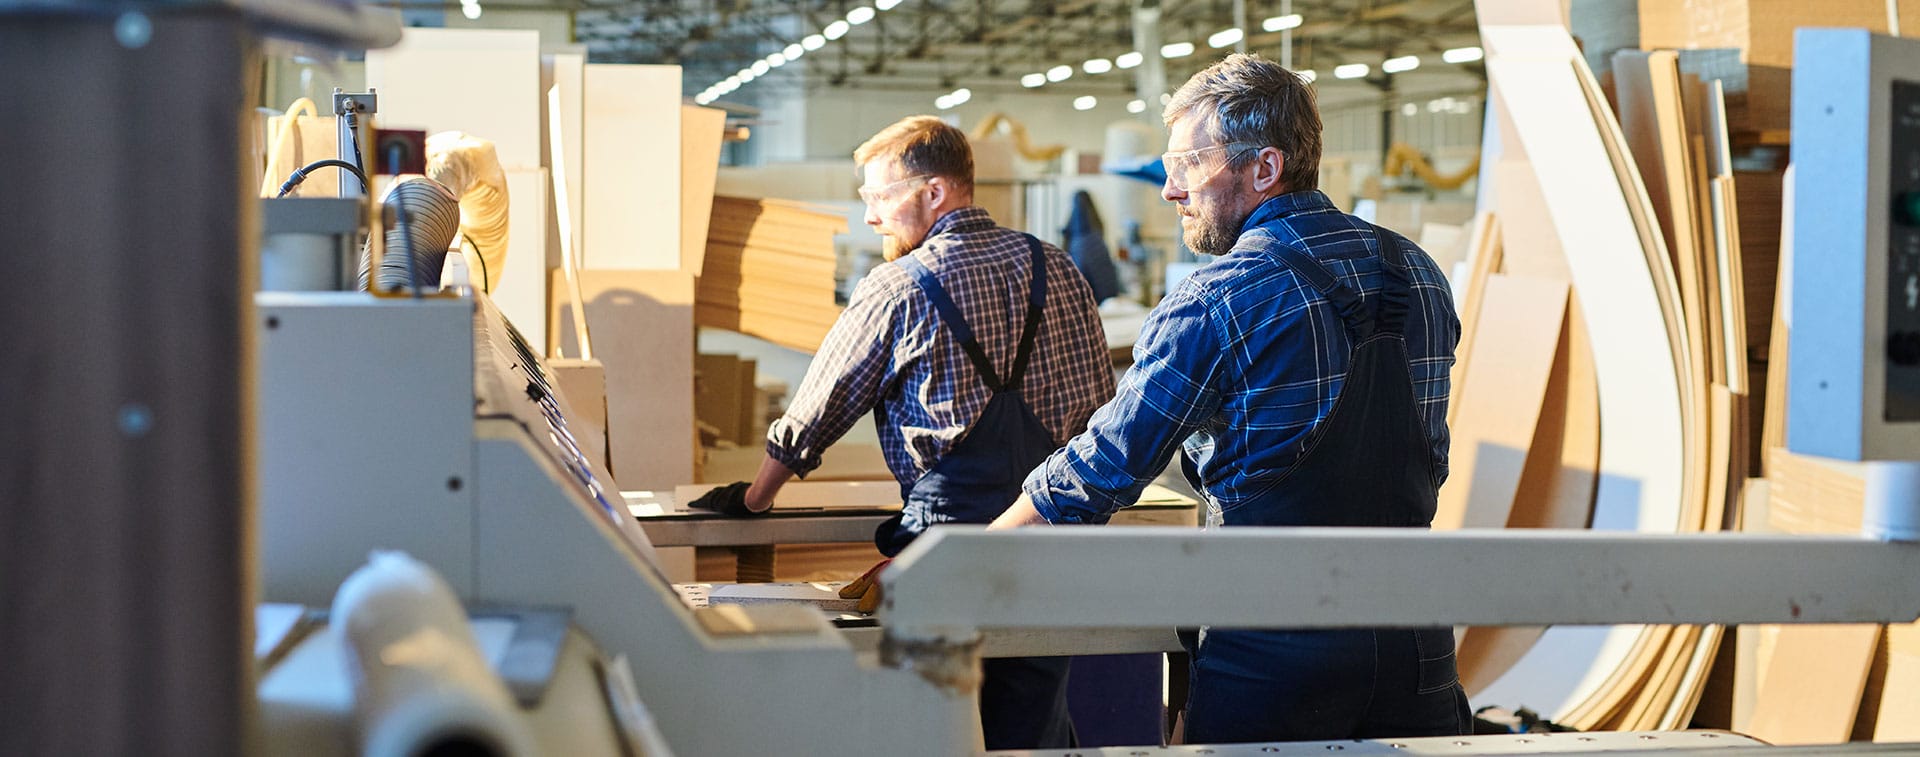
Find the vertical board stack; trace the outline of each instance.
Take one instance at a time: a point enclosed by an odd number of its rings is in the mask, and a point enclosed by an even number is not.
[[[699,326],[724,329],[754,336],[808,354],[816,351],[842,309],[835,303],[835,235],[848,231],[843,215],[792,201],[715,196],[713,204],[704,267],[698,283],[696,322]]]

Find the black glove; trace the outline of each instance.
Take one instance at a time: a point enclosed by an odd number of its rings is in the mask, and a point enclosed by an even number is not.
[[[755,511],[748,508],[745,500],[750,484],[743,481],[715,488],[690,503],[689,507],[709,510],[731,517],[755,517],[767,515],[771,509]]]

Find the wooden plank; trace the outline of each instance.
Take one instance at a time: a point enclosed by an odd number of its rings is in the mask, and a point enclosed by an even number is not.
[[[740,390],[738,385],[741,359],[735,355],[713,354],[699,354],[695,356],[696,419],[721,431],[721,439],[736,443],[742,442],[735,433],[741,424],[740,416],[744,409],[738,402]]]
[[[681,175],[680,66],[588,63],[584,71],[584,149],[582,256],[585,268],[605,270],[680,270],[682,219],[678,181],[659,179]]]
[[[1887,625],[1887,668],[1882,686],[1873,738],[1874,742],[1920,742],[1920,623]]]
[[[409,28],[396,46],[366,52],[366,84],[379,94],[377,121],[383,128],[423,129],[433,133],[455,129],[493,142],[503,169],[535,169],[542,165],[539,33],[531,30]],[[330,112],[330,103],[316,102],[323,114]],[[484,82],[485,96],[475,96],[478,83]]]
[[[546,169],[513,169],[506,172],[509,200],[507,253],[502,272],[490,295],[503,314],[522,333],[535,340],[548,333],[547,321],[548,315],[547,301],[549,287],[546,249],[548,217],[548,179]]]
[[[589,458],[607,467],[606,429],[607,415],[604,366],[597,360],[563,359],[551,359],[546,362],[556,380],[555,390],[560,394],[570,431],[584,454]]]
[[[1592,521],[1600,439],[1598,397],[1591,347],[1575,293],[1570,293],[1571,302],[1563,329],[1563,339],[1548,385],[1540,420],[1507,524],[1511,528],[1586,528]]]
[[[1449,424],[1459,416],[1458,400],[1464,396],[1462,389],[1466,369],[1470,362],[1488,278],[1499,269],[1502,255],[1501,226],[1496,215],[1482,212],[1476,225],[1475,244],[1471,257],[1471,271],[1464,289],[1460,294],[1459,318],[1461,323],[1461,338],[1455,349],[1456,360],[1450,374],[1450,385],[1454,395],[1449,404]]]
[[[695,450],[692,434],[694,418],[693,357],[694,353],[693,278],[679,271],[586,271],[581,272],[580,285],[587,302],[585,310],[597,357],[605,367],[608,414],[608,442],[613,474],[622,489],[659,489],[692,479]],[[571,354],[576,348],[571,324],[558,318],[561,346]],[[554,313],[570,299],[564,290],[552,293]]]
[[[681,246],[680,269],[696,276],[702,275],[713,198],[717,176],[726,114],[724,110],[688,105],[681,105]]]
[[[1475,341],[1500,348],[1483,351],[1468,369],[1462,389],[1460,413],[1452,428],[1451,475],[1441,488],[1433,529],[1505,527],[1517,492],[1527,450],[1532,441],[1562,334],[1569,287],[1565,281],[1523,276],[1490,276]]]
[[[1879,625],[1808,625],[1782,627],[1761,685],[1747,734],[1775,745],[1833,744],[1849,740],[1868,672],[1883,630]]]
[[[821,466],[808,474],[806,482],[857,481],[880,481],[893,482],[893,475],[886,466],[884,457],[878,445],[843,443],[833,445],[823,453]],[[757,438],[736,449],[706,449],[707,459],[704,482],[719,483],[753,479],[765,455],[764,438]]]
[[[1864,464],[1796,454],[1784,448],[1769,449],[1768,477],[1771,482],[1768,515],[1768,526],[1778,532],[1808,534],[1856,534],[1860,532],[1864,502]]]
[[[1495,165],[1495,180],[1499,186],[1497,215],[1501,224],[1501,253],[1499,270],[1503,272],[1566,280],[1570,278],[1563,246],[1546,206],[1533,166],[1523,161],[1503,159]]]
[[[584,142],[584,109],[583,96],[585,56],[584,52],[558,52],[542,56],[541,101],[543,105],[541,124],[542,165],[548,168],[552,176],[565,178],[565,196],[569,199],[568,218],[570,224],[572,249],[579,250],[583,208]],[[549,268],[560,266],[560,227],[557,217],[548,227]],[[551,143],[547,133],[557,118],[561,131],[563,155],[560,159],[560,170],[556,171],[551,151],[544,148]],[[550,88],[558,88],[559,108],[557,112],[545,108],[547,101],[543,94]],[[549,213],[557,212],[556,203],[549,203]],[[559,191],[550,193],[557,201]]]
[[[859,597],[848,599],[838,596],[838,583],[807,582],[803,583],[775,583],[729,584],[715,586],[707,592],[709,604],[770,604],[779,603],[808,605],[824,611],[837,612],[852,612],[857,610]]]

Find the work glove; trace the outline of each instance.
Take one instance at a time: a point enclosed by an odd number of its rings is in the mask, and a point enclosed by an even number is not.
[[[857,609],[863,613],[872,613],[880,605],[883,595],[882,587],[877,578],[892,559],[883,559],[854,581],[841,588],[838,593],[842,599],[859,597]]]
[[[766,515],[771,509],[756,511],[749,509],[746,504],[746,495],[750,486],[748,482],[741,481],[715,488],[690,503],[687,507],[710,510],[729,517],[757,517]]]

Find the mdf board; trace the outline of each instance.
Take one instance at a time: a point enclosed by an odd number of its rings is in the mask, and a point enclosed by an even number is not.
[[[1547,209],[1559,236],[1593,341],[1602,428],[1594,527],[1613,530],[1672,531],[1678,519],[1683,474],[1681,397],[1674,336],[1666,319],[1672,284],[1659,262],[1665,256],[1656,225],[1642,221],[1651,216],[1636,174],[1615,172],[1617,129],[1603,103],[1592,100],[1590,77],[1564,28],[1482,26],[1482,40],[1491,53],[1486,67],[1500,94],[1498,106],[1508,112],[1528,156],[1552,156],[1552,165],[1533,164]],[[1553,715],[1589,697],[1600,679],[1623,660],[1640,630],[1632,626],[1600,630],[1554,627],[1492,690],[1512,678],[1514,685],[1488,701],[1526,701]]]
[[[1512,273],[1568,280],[1570,276],[1561,240],[1547,209],[1532,165],[1526,162],[1505,158],[1494,165],[1494,179],[1499,187],[1496,217],[1500,225],[1500,272]]]
[[[1600,436],[1598,398],[1591,347],[1578,305],[1578,293],[1572,293],[1561,346],[1550,376],[1538,424],[1521,477],[1512,512],[1506,524],[1508,528],[1587,528],[1592,521]]]
[[[879,446],[872,444],[855,444],[843,442],[834,445],[823,452],[821,466],[807,475],[807,482],[838,481],[895,481]],[[705,482],[721,483],[753,479],[765,455],[765,440],[762,434],[734,449],[706,449]]]
[[[1920,742],[1920,623],[1887,625],[1887,664],[1881,690],[1875,726],[1872,737],[1875,742]]]
[[[822,509],[845,508],[863,509],[899,507],[902,503],[900,486],[892,481],[854,481],[832,482],[794,481],[785,484],[775,496],[773,507],[783,509]],[[676,509],[683,509],[691,502],[715,488],[709,484],[678,485],[674,489]]]
[[[684,104],[681,109],[682,127],[681,192],[681,269],[699,277],[702,273],[725,126],[726,111]]]
[[[1449,424],[1459,415],[1459,400],[1467,367],[1471,361],[1481,308],[1488,278],[1501,267],[1502,246],[1500,218],[1491,212],[1483,212],[1476,218],[1470,262],[1470,269],[1464,284],[1455,287],[1461,331],[1461,336],[1455,350],[1455,362],[1450,371],[1449,384],[1452,389],[1452,397],[1448,409]]]
[[[584,121],[582,261],[585,268],[603,270],[678,270],[682,267],[680,182],[672,178],[681,176],[681,69],[677,66],[587,64],[583,70]]]
[[[609,454],[615,479],[622,490],[658,490],[692,480],[695,450],[693,364],[695,334],[692,319],[693,277],[678,271],[586,271],[580,274],[581,291],[587,301],[585,312],[596,358],[605,366]],[[571,321],[558,316],[570,297],[557,287],[551,305],[564,353],[578,354]]]
[[[604,366],[597,360],[586,360],[557,358],[548,360],[548,365],[554,374],[557,389],[568,411],[569,428],[584,455],[606,466],[606,406]]]
[[[1480,349],[1467,370],[1461,391],[1461,408],[1452,426],[1452,448],[1449,478],[1441,488],[1433,529],[1505,528],[1512,509],[1527,454],[1533,440],[1550,377],[1561,343],[1569,290],[1566,281],[1522,276],[1496,275],[1489,278],[1474,341],[1489,348]]]
[[[1769,528],[1784,533],[1813,534],[1859,534],[1863,518],[1865,467],[1863,463],[1840,461],[1793,453],[1783,447],[1768,449],[1768,476],[1771,482],[1767,519]]]
[[[379,94],[377,120],[383,127],[424,129],[431,133],[456,130],[494,142],[502,166],[508,170],[541,166],[539,34],[529,30],[441,29],[410,27],[394,47],[366,52],[366,82]],[[330,112],[330,106],[322,104],[322,113]]]
[[[696,415],[699,421],[711,425],[720,432],[720,438],[737,444],[742,442],[736,433],[741,424],[740,416],[748,410],[739,403],[741,366],[743,362],[737,355],[700,354],[695,357],[696,383]],[[748,474],[743,480],[750,480],[754,477]]]
[[[1833,744],[1849,740],[1865,683],[1883,628],[1877,625],[1809,625],[1781,627],[1761,682],[1747,734],[1775,745]]]
[[[507,170],[509,210],[508,245],[503,272],[490,295],[507,319],[523,334],[537,340],[547,333],[548,270],[546,253],[548,208],[548,177],[545,168]]]
[[[543,107],[541,126],[541,145],[542,165],[548,167],[551,175],[564,177],[573,248],[579,250],[583,209],[582,202],[582,184],[584,167],[583,98],[585,56],[584,52],[564,52],[542,56],[541,102]],[[549,222],[548,227],[548,267],[560,266],[560,224]],[[549,133],[556,123],[560,128],[563,155],[559,158],[563,171],[552,171],[556,158],[551,154]],[[558,88],[560,105],[557,113],[548,108],[545,94],[549,88]],[[550,192],[556,202],[549,202],[550,212],[556,207],[560,192]]]

